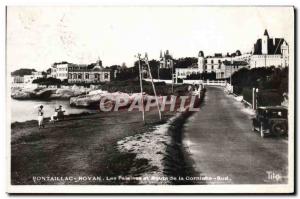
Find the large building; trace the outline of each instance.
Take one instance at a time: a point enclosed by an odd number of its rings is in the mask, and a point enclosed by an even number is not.
[[[223,61],[220,68],[216,70],[216,79],[225,79],[230,78],[231,75],[235,72],[241,69],[242,68],[249,68],[249,66],[248,62],[244,61]]]
[[[56,63],[52,65],[51,72],[51,77],[59,79],[63,81],[68,81],[68,83],[96,83],[110,81],[111,79],[111,71],[110,69],[106,69],[102,66],[102,62],[100,59],[95,63],[93,63],[89,65],[79,64],[75,64],[66,62]]]
[[[45,76],[42,71],[35,71],[37,72],[33,72],[29,75],[19,76],[21,75],[12,75],[11,78],[11,87],[14,88],[33,88],[37,86],[36,84],[33,84],[33,81],[36,79],[42,78],[45,77]]]
[[[162,50],[160,53],[160,68],[173,68],[174,64],[174,61],[171,55],[170,55],[168,50],[165,51],[167,52],[162,53]]]
[[[216,73],[216,78],[219,79],[223,79],[228,78],[232,75],[231,74],[240,69],[245,67],[249,68],[249,63],[248,65],[251,55],[251,53],[246,53],[242,54],[238,49],[236,52],[231,54],[227,53],[226,55],[220,54],[222,53],[217,53],[212,56],[204,56],[204,52],[203,51],[199,51],[198,56],[198,66],[197,68],[193,68],[192,66],[188,68],[176,68],[175,71],[175,78],[186,79],[189,75],[193,74],[212,73],[212,72]]]
[[[204,58],[204,55],[202,51],[199,52],[198,57],[198,62],[199,72],[201,73],[206,72],[208,73],[215,72],[220,69],[223,62],[234,61],[242,61],[249,62],[251,55],[250,53],[246,53],[242,54],[241,53],[238,49],[235,53],[230,54],[228,53],[224,55],[220,53],[216,53],[212,56],[208,56]]]
[[[24,77],[22,76],[14,75],[12,76],[11,77],[11,83],[14,84],[24,83]]]
[[[98,60],[97,62],[89,65],[77,65],[73,64],[69,66],[68,71],[69,71],[68,76],[68,82],[71,83],[96,83],[110,81],[111,79],[111,72],[109,69],[105,69],[102,65],[102,61]]]
[[[68,79],[68,69],[71,64],[72,63],[65,62],[62,62],[58,63],[54,63],[51,68],[51,77],[58,79],[60,79],[62,81]]]
[[[34,82],[32,81],[36,79],[42,78],[44,77],[43,72],[39,71],[35,71],[37,72],[32,72],[31,75],[24,75],[23,79],[26,84]]]
[[[288,67],[289,63],[289,47],[287,43],[284,38],[270,38],[267,30],[266,29],[262,38],[258,39],[254,45],[253,49],[253,53],[251,57],[250,64],[251,68],[262,67],[268,67],[272,66],[279,67]]]

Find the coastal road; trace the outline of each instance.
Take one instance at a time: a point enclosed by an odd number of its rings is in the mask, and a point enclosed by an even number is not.
[[[251,111],[247,109],[239,102],[235,100],[233,96],[229,96],[223,92],[222,88],[214,87],[207,87],[206,96],[199,112],[190,117],[184,128],[184,142],[186,145],[198,177],[202,176],[201,180],[208,184],[253,184],[276,183],[287,183],[288,147],[288,137],[271,137],[261,138],[259,133],[252,131]]]

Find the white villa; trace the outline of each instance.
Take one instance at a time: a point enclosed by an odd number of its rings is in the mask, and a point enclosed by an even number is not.
[[[279,67],[288,67],[289,63],[289,47],[287,43],[284,38],[270,38],[267,30],[265,30],[263,37],[257,40],[253,48],[253,53],[251,57],[250,64],[251,68],[264,67],[268,67],[272,66]]]

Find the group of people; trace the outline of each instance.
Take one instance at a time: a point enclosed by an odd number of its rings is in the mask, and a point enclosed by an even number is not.
[[[54,122],[59,120],[60,119],[64,119],[64,114],[65,110],[64,112],[62,105],[59,105],[59,106],[55,108],[54,113],[50,118],[50,122]],[[42,105],[40,105],[38,109],[38,123],[39,129],[45,127],[44,122],[44,109],[43,111],[44,106]]]

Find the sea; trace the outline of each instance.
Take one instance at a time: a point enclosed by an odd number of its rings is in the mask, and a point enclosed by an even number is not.
[[[30,120],[37,120],[38,107],[41,105],[45,106],[44,107],[44,117],[51,117],[54,113],[55,108],[59,106],[60,105],[62,105],[64,111],[65,110],[65,115],[72,114],[77,114],[85,112],[93,113],[96,110],[85,109],[87,108],[81,108],[71,107],[68,100],[52,100],[48,101],[32,100],[19,100],[11,99],[11,106],[10,104],[11,112],[11,123],[16,122],[22,122]]]

